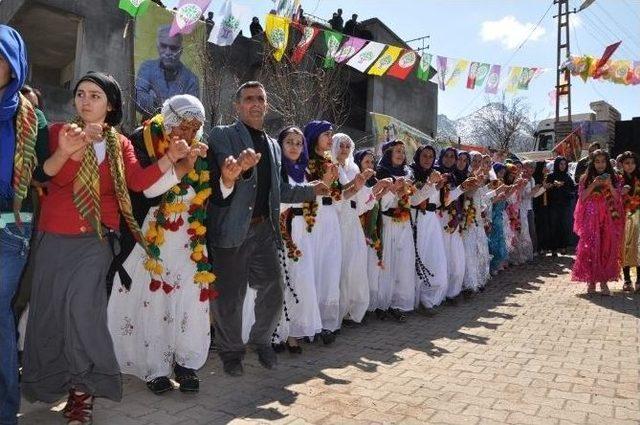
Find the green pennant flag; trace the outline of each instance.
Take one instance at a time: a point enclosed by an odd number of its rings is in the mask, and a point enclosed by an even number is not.
[[[331,31],[324,31],[327,52],[324,61],[324,68],[335,68],[335,58],[336,54],[339,50],[340,44],[344,36],[342,33]]]
[[[434,69],[430,66],[432,58],[432,54],[423,54],[420,60],[419,65],[417,69],[416,77],[420,80],[427,81],[433,77],[436,74],[430,70]]]
[[[150,0],[119,0],[119,8],[125,11],[129,14],[134,18],[138,16],[142,16],[147,10],[150,4]]]

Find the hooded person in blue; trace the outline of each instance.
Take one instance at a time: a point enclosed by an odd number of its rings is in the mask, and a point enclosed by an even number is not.
[[[19,92],[25,81],[27,73],[26,47],[19,33],[9,26],[0,25],[0,230],[0,283],[0,350],[3,359],[0,365],[0,424],[15,424],[20,401],[15,326],[14,318],[11,308],[11,302],[17,288],[22,271],[26,262],[31,231],[31,214],[20,213],[29,188],[36,163],[37,118],[33,107]]]

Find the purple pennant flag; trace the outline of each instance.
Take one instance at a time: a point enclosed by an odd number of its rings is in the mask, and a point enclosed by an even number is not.
[[[445,82],[448,78],[447,77],[447,57],[437,56],[436,59],[436,66],[438,79],[438,83],[440,90],[445,90]]]
[[[172,37],[179,33],[188,34],[195,28],[195,25],[207,9],[212,0],[180,0],[178,5],[170,31],[170,36]]]
[[[366,40],[356,37],[350,36],[343,44],[334,56],[337,63],[342,63],[346,61],[362,49],[362,47],[366,44]]]
[[[487,77],[486,76],[485,93],[496,94],[500,83],[501,65],[492,65],[492,66]]]

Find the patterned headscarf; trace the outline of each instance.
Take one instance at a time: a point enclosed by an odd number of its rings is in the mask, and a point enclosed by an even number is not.
[[[174,95],[168,99],[163,103],[161,111],[163,118],[163,126],[166,134],[170,134],[174,128],[179,126],[182,121],[195,119],[201,123],[205,123],[205,109],[202,103],[197,97],[188,94]],[[202,132],[202,126],[196,137],[197,140],[201,138]]]

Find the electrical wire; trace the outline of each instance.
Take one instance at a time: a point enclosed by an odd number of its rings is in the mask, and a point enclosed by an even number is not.
[[[601,24],[599,25],[595,23],[595,19],[600,19],[594,14],[592,18],[587,14],[583,15],[583,17],[588,24],[589,22],[589,26],[586,25],[582,27],[600,44],[604,42],[608,44],[622,40],[608,29],[610,35],[606,35],[601,28],[605,25],[600,21]],[[623,51],[625,55],[628,55],[632,58],[636,56],[627,46],[623,41],[619,48],[622,53]],[[599,36],[592,33],[589,27],[591,27],[594,31],[598,32]]]
[[[552,1],[547,9],[527,36],[514,51],[505,63],[501,65],[501,69],[506,67],[525,44],[529,40],[541,23],[545,18],[555,3]],[[454,119],[459,119],[463,113],[473,106],[483,92],[482,91],[478,91],[471,101],[467,103],[465,107],[460,110],[456,115]]]
[[[635,10],[631,7],[627,1],[628,0],[623,0],[624,3],[629,9],[636,17],[640,22],[640,15],[637,14]]]
[[[640,44],[634,39],[634,35],[628,32],[627,31],[626,27],[622,25],[614,19],[608,11],[598,3],[595,3],[596,7],[600,10],[602,10],[605,15],[612,21],[615,26],[621,30],[630,41],[638,47],[640,48]]]
[[[593,79],[589,78],[588,78],[586,82],[590,89],[603,100],[610,104],[613,103],[609,101],[608,97],[607,97],[600,92],[593,84],[594,83]],[[574,27],[573,30],[573,34],[576,46],[577,49],[580,54],[580,55],[584,55],[581,48],[580,47],[575,29]]]

